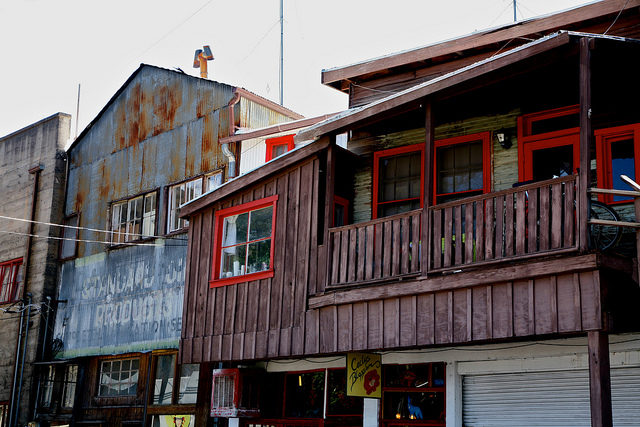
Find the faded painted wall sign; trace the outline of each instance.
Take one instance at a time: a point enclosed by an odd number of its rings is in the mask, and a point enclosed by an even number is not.
[[[122,248],[65,263],[62,268],[59,299],[68,301],[59,305],[56,322],[55,337],[62,341],[63,349],[56,357],[63,358],[90,355],[110,354],[115,352],[148,350],[160,348],[177,348],[181,330],[186,248],[186,240],[172,240],[167,246]]]
[[[347,353],[347,395],[374,398],[381,398],[381,355],[368,353]]]

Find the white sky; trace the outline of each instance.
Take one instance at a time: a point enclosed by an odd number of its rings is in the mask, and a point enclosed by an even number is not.
[[[72,136],[74,134],[78,83],[81,84],[79,132],[86,126],[142,62],[167,68],[181,67],[188,74],[199,76],[199,70],[192,68],[194,51],[208,43],[216,59],[209,63],[209,79],[242,87],[278,102],[279,32],[279,0],[101,0],[1,0],[0,9],[0,137],[60,111],[73,114]],[[308,117],[342,110],[347,107],[346,95],[320,84],[321,70],[420,46],[511,22],[513,18],[512,0],[284,0],[285,33],[284,52],[284,105]],[[583,0],[518,0],[518,20],[565,9],[590,2]]]

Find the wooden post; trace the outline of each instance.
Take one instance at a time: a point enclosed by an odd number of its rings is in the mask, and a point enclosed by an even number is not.
[[[590,388],[591,427],[612,427],[612,415],[611,396],[608,334],[602,331],[588,331],[589,364]]]
[[[586,251],[589,247],[589,231],[588,227],[589,211],[589,198],[587,192],[590,181],[590,144],[592,137],[591,114],[592,116],[591,101],[591,49],[590,45],[592,40],[585,37],[581,37],[579,43],[579,81],[580,103],[580,140],[579,144],[580,154],[580,172],[578,180],[578,189],[579,235],[578,235],[580,251]]]
[[[326,270],[324,288],[325,290],[330,283],[331,277],[331,269],[332,255],[330,238],[328,229],[333,226],[333,210],[335,186],[336,151],[335,146],[335,136],[331,136],[331,143],[327,149],[326,164],[325,198],[324,227],[323,233],[324,233],[323,243],[326,256]]]
[[[426,276],[429,269],[430,251],[430,227],[431,223],[428,209],[431,205],[432,199],[433,178],[434,134],[434,125],[431,99],[426,99],[424,104],[425,106],[425,142],[424,163],[423,168],[424,172],[423,207],[422,232],[422,267],[421,265],[422,275]]]

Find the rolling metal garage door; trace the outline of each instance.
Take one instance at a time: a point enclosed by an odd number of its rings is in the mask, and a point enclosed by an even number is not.
[[[468,427],[515,426],[528,427],[557,427],[578,426],[590,427],[589,382],[587,370],[560,371],[508,374],[468,375],[463,378],[463,424]],[[614,427],[640,426],[640,368],[615,368],[611,373]]]

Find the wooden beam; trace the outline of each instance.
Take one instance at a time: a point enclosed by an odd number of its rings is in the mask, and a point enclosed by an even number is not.
[[[602,263],[600,258],[594,254],[550,259],[516,265],[503,265],[490,268],[483,268],[479,270],[419,279],[415,280],[397,281],[374,286],[373,285],[357,288],[351,287],[347,289],[337,290],[309,298],[309,308],[312,309],[337,304],[353,303],[388,298],[414,295],[422,293],[465,288],[513,281],[549,275],[594,270],[600,267]]]
[[[589,247],[589,232],[587,220],[588,220],[590,211],[589,206],[590,201],[587,192],[590,182],[590,150],[592,135],[591,117],[592,113],[591,96],[591,49],[590,44],[592,39],[582,37],[579,41],[579,79],[580,113],[580,155],[578,187],[579,191],[578,196],[578,204],[579,216],[578,233],[579,250],[586,251]]]
[[[425,276],[429,268],[430,250],[430,239],[429,235],[430,229],[430,217],[428,208],[431,204],[433,183],[432,182],[433,171],[434,141],[434,135],[435,131],[433,118],[432,103],[431,99],[426,99],[424,104],[425,108],[425,141],[424,162],[423,169],[424,173],[423,186],[424,184],[423,195],[424,199],[423,204],[423,212],[422,217],[423,221],[422,238],[422,253],[421,270]]]
[[[590,390],[591,422],[591,427],[612,427],[612,414],[611,395],[610,374],[609,347],[608,334],[603,331],[588,331],[588,338],[589,364]]]
[[[326,70],[322,72],[322,83],[326,85],[345,79],[352,78],[382,70],[405,65],[441,56],[504,42],[522,37],[539,38],[542,34],[546,34],[559,29],[568,28],[571,24],[604,17],[608,15],[617,14],[624,6],[627,10],[640,5],[640,0],[606,0],[537,19],[507,25],[497,30],[493,29],[416,49],[343,67]]]
[[[322,231],[324,236],[323,239],[323,244],[326,254],[325,258],[326,262],[326,266],[319,266],[326,268],[325,279],[325,283],[320,286],[325,290],[331,281],[331,264],[333,260],[331,258],[332,248],[330,240],[329,228],[333,227],[333,210],[335,187],[336,159],[336,151],[335,136],[331,136],[331,142],[327,150],[326,159],[325,194],[324,227]]]

